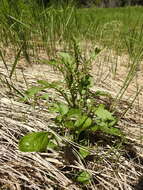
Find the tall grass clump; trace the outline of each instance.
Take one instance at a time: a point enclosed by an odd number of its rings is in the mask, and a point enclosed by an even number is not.
[[[42,5],[40,6],[35,0],[27,1],[22,0],[14,1],[2,0],[0,3],[0,8],[1,22],[0,26],[1,30],[1,43],[6,46],[9,45],[13,45],[14,48],[19,47],[23,44],[23,54],[28,62],[30,62],[30,54],[32,51],[34,56],[38,53],[37,48],[38,47],[45,51],[49,57],[52,53],[54,55],[59,46],[67,47],[71,42],[72,36],[75,36],[76,38],[88,43],[100,43],[101,45],[115,49],[118,51],[126,48],[122,39],[127,35],[128,28],[126,23],[131,23],[131,26],[135,25],[139,19],[142,20],[142,8],[113,8],[108,9],[98,8],[77,8],[73,2],[69,3],[58,4],[52,3],[47,6]],[[135,29],[139,30],[140,21]]]
[[[15,50],[19,49],[21,46],[22,44],[22,51],[24,56],[29,63],[30,63],[29,50],[28,44],[30,40],[32,35],[30,25],[30,23],[26,21],[32,20],[31,19],[27,6],[22,2],[24,1],[18,1],[16,2],[4,0],[0,2],[1,6],[0,4],[1,10],[0,8],[0,13],[2,17],[1,29],[3,33],[2,32],[3,37],[2,39],[4,43],[2,44],[15,48]]]

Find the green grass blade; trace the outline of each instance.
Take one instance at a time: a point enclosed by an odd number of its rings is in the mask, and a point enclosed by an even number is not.
[[[4,65],[7,71],[8,72],[9,72],[8,67],[4,58],[2,51],[0,49],[0,56],[2,59]]]
[[[18,60],[20,56],[23,46],[24,45],[22,45],[17,54],[15,58],[15,60],[12,67],[10,74],[10,79],[11,79],[16,68],[16,66],[18,62]]]

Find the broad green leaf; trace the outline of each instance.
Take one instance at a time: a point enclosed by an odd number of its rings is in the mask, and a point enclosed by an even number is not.
[[[96,109],[95,113],[98,117],[99,118],[103,120],[103,121],[110,120],[115,120],[115,118],[111,115],[113,114],[104,108],[106,107],[102,104],[101,103],[97,109]]]
[[[45,151],[49,142],[48,136],[48,132],[32,132],[34,133],[30,133],[23,137],[21,139],[19,142],[19,150],[23,152],[38,152]]]
[[[93,126],[90,130],[94,132],[98,131],[99,130],[108,134],[116,136],[120,136],[123,135],[120,129],[114,127],[110,127],[109,128],[108,123],[103,123],[102,121],[102,125],[97,125]]]
[[[87,117],[86,115],[82,115],[84,116],[79,116],[79,117],[75,123],[75,125],[74,126],[78,128],[86,121]]]
[[[76,118],[80,116],[81,116],[82,112],[80,109],[75,109],[73,108],[69,110],[67,114],[67,117],[70,118],[75,117]]]
[[[69,64],[73,63],[73,57],[68,53],[63,52],[59,52],[59,56],[63,59],[64,63],[69,63]]]
[[[56,112],[61,114],[63,116],[68,113],[69,110],[68,105],[67,105],[63,103],[58,103],[60,102],[53,104],[53,105],[50,109],[50,111]]]
[[[25,94],[29,97],[27,98],[30,98],[35,95],[39,92],[45,88],[42,87],[34,86],[30,88],[31,89],[26,90]]]
[[[48,143],[47,147],[53,149],[57,148],[58,145],[51,140],[48,142]]]
[[[84,95],[85,95],[87,91],[81,88],[80,91],[81,89],[81,94]]]
[[[100,127],[100,129],[104,132],[108,134],[117,136],[121,136],[122,134],[121,130],[114,127],[108,128],[110,127]]]
[[[94,132],[95,132],[99,130],[100,130],[100,126],[96,125],[94,126],[93,126],[89,129]]]
[[[58,115],[55,119],[56,124],[57,123],[61,123],[63,119],[62,115]]]
[[[57,103],[53,103],[49,108],[49,111],[54,113],[59,112],[59,108]]]
[[[80,173],[77,178],[77,181],[81,183],[88,184],[90,182],[91,178],[91,176],[88,172],[84,171]]]
[[[84,158],[86,158],[89,154],[90,156],[90,152],[82,148],[80,148],[79,153],[83,159]]]
[[[88,117],[84,123],[82,127],[82,130],[86,129],[91,126],[92,122],[92,119]]]
[[[98,90],[95,92],[96,97],[97,96],[106,96],[110,97],[111,95],[107,92],[102,91]]]
[[[97,120],[96,122],[96,126],[97,125],[100,127],[108,127],[109,122],[101,120]]]
[[[85,121],[81,127],[78,132],[80,133],[90,127],[92,123],[92,119],[88,117]]]
[[[66,128],[70,129],[74,129],[75,127],[74,126],[74,122],[70,120],[66,121],[65,120],[64,124]]]
[[[114,120],[109,122],[108,123],[108,127],[112,127],[116,125],[114,124],[117,124],[118,121],[115,117]]]
[[[64,115],[68,113],[69,109],[67,105],[63,103],[59,103],[58,105],[59,109],[59,113],[62,115]]]

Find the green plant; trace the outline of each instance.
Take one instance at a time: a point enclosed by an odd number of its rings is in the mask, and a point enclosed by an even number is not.
[[[141,52],[142,43],[142,39],[138,32],[142,35],[142,28],[140,31],[142,20],[142,7],[108,8],[110,9],[98,8],[82,9],[78,8],[78,10],[71,1],[63,6],[57,6],[57,2],[54,6],[54,0],[48,7],[39,6],[35,0],[28,1],[22,0],[13,1],[5,0],[0,0],[0,14],[1,18],[0,29],[0,41],[2,46],[9,47],[13,46],[14,52],[21,47],[21,42],[23,45],[22,52],[26,60],[29,62],[32,60],[30,58],[31,52],[35,55],[38,56],[40,50],[42,49],[50,57],[55,55],[57,47],[67,47],[67,44],[71,42],[72,35],[81,40],[86,44],[87,42],[94,43],[96,42],[101,45],[115,49],[118,52],[128,50],[129,53],[136,54],[140,54],[137,52]],[[129,30],[128,23],[130,23],[131,29],[136,23],[136,30],[130,32]]]
[[[81,183],[85,185],[89,183],[92,177],[87,171],[81,171],[83,172],[79,172],[79,174],[77,176],[76,181]]]
[[[57,139],[55,137],[52,133],[46,132],[34,132],[27,134],[27,135],[20,139],[19,145],[19,149],[24,152],[41,152],[46,150],[44,149],[48,148],[46,147],[53,148],[57,147],[58,143]]]
[[[44,89],[51,88],[55,90],[64,100],[59,101],[55,99],[50,106],[50,110],[58,113],[54,120],[55,124],[60,128],[60,135],[65,136],[65,132],[67,137],[71,140],[82,145],[87,145],[87,138],[90,133],[96,133],[96,131],[100,131],[104,133],[117,136],[121,136],[121,131],[113,126],[115,126],[117,122],[116,117],[102,104],[97,104],[95,97],[92,96],[90,89],[92,85],[92,77],[90,74],[91,64],[93,59],[95,59],[100,50],[96,48],[91,54],[89,59],[83,58],[80,48],[77,44],[76,40],[72,40],[74,41],[73,53],[71,54],[63,52],[59,53],[56,59],[46,62],[52,66],[63,76],[63,80],[59,81],[55,81],[50,83],[44,80],[38,80],[39,86],[33,87],[26,91],[25,99],[30,98],[36,95]],[[45,139],[45,132],[39,139],[39,134],[42,134],[36,132],[24,137],[22,141],[19,142],[19,147],[21,151],[31,151],[41,151],[41,146],[38,150],[37,146],[34,148],[36,141],[43,143],[43,139]],[[107,93],[97,91],[95,94],[96,96],[101,95],[105,96]],[[46,142],[48,147],[48,141],[44,141],[44,148],[46,148],[45,143]],[[27,146],[31,146],[30,143],[33,144],[31,150]]]

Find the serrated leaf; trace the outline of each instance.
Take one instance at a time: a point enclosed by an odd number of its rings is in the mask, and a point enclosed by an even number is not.
[[[80,173],[77,178],[77,181],[81,183],[88,184],[90,182],[91,176],[88,172],[84,171]]]
[[[19,150],[23,152],[38,152],[45,151],[49,142],[48,136],[48,132],[32,132],[34,133],[30,133],[23,137],[21,139],[19,142]]]

